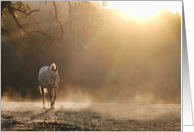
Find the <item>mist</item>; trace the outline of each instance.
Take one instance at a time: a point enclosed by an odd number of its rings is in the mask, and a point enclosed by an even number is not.
[[[162,10],[156,13],[152,16],[142,21],[129,16],[125,16],[119,11],[112,9],[108,9],[98,8],[105,22],[103,29],[95,31],[89,30],[94,28],[92,24],[95,20],[96,16],[92,19],[90,23],[83,23],[81,17],[86,19],[79,6],[75,5],[71,13],[75,15],[72,21],[74,28],[74,32],[83,43],[82,45],[77,39],[70,37],[71,28],[66,25],[68,13],[67,3],[56,2],[59,6],[58,11],[59,17],[63,24],[65,32],[62,40],[64,44],[71,45],[72,48],[82,50],[82,52],[70,52],[66,53],[66,49],[61,45],[50,45],[45,42],[45,47],[41,50],[43,41],[39,39],[42,37],[38,34],[27,37],[19,33],[13,36],[12,43],[7,42],[2,46],[1,55],[1,101],[41,101],[41,95],[38,90],[38,75],[39,69],[43,66],[50,65],[55,62],[59,69],[59,83],[56,102],[108,102],[131,103],[146,103],[177,104],[181,104],[181,17],[178,13],[174,14],[167,10]],[[37,19],[41,26],[42,30],[46,30],[49,25],[53,15],[53,9],[52,5],[48,3],[48,5],[41,5],[41,9],[40,13],[35,13],[34,17]],[[8,23],[4,23],[12,32],[16,26],[11,17],[7,17]],[[52,34],[57,34],[56,30],[57,24],[52,24]],[[28,2],[32,8],[38,6],[38,2]],[[39,29],[35,24],[27,26],[27,29]],[[82,9],[89,9],[84,4]],[[79,26],[85,28],[83,33]],[[45,99],[49,99],[48,94]],[[96,8],[91,9],[96,11]],[[94,7],[100,5],[96,4]]]

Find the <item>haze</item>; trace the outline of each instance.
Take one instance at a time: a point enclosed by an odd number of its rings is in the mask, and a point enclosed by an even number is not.
[[[182,13],[182,1],[106,1],[108,2],[107,9],[112,8],[116,9],[114,10],[119,10],[123,12],[127,13],[138,18],[145,18],[150,16],[161,10],[168,10],[174,14],[177,12],[181,15]],[[100,1],[101,3],[103,2],[101,1]]]
[[[146,2],[140,5],[139,2],[132,4],[131,2],[123,1],[108,1],[108,8],[104,8],[99,2],[92,2],[89,8],[84,2],[79,5],[77,3],[72,6],[71,15],[72,13],[71,22],[69,19],[68,2],[60,1],[56,1],[59,19],[62,24],[64,31],[61,41],[64,45],[54,40],[54,42],[51,46],[42,34],[34,34],[28,37],[20,30],[19,30],[12,17],[8,15],[4,20],[4,27],[13,34],[9,42],[5,36],[1,35],[2,50],[1,51],[1,95],[2,101],[41,101],[41,96],[38,90],[38,72],[41,67],[55,63],[59,69],[59,88],[56,101],[66,102],[70,101],[75,102],[105,102],[156,103],[181,104],[181,16],[178,12],[174,14],[174,11],[181,12],[181,2],[171,2],[174,4],[165,4],[164,8],[160,2],[153,2],[153,4]],[[28,19],[21,21],[29,31],[37,30],[46,32],[54,38],[58,39],[61,32],[59,25],[55,20],[50,27],[54,14],[54,8],[51,2],[46,3],[42,2],[40,5],[40,11],[32,14],[34,18],[29,17]],[[144,21],[117,10],[123,10],[138,17],[152,16]],[[27,2],[34,10],[39,6],[39,2],[32,1]],[[65,45],[78,52],[66,51]],[[23,15],[18,13],[18,20]],[[162,7],[160,8],[154,5],[156,3]],[[27,25],[25,25],[30,19],[32,21]],[[161,9],[168,9],[170,10],[159,10]],[[112,5],[115,9],[110,8]],[[141,7],[145,4],[145,8]],[[35,19],[39,26],[34,21]]]

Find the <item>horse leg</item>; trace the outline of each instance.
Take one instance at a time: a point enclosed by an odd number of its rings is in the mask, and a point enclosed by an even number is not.
[[[53,107],[52,98],[52,90],[49,91],[50,97],[51,105],[51,109]]]
[[[44,93],[44,87],[41,86],[42,93],[43,103],[43,108],[45,108],[45,104]]]
[[[53,91],[55,91],[53,87],[52,89],[52,106],[54,109],[54,100],[55,92]]]
[[[53,107],[56,99],[56,88],[54,88],[54,96]]]

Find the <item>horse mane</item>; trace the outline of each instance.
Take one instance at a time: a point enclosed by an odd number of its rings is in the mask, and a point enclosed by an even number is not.
[[[51,63],[53,64],[49,66],[53,67],[53,69],[56,69],[56,64],[55,63]]]

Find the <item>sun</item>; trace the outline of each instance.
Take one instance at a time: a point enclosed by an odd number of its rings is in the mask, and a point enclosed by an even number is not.
[[[119,10],[123,12],[142,19],[150,16],[157,12],[157,11],[165,9],[170,11],[170,12],[174,13],[178,12],[181,16],[182,12],[182,2],[180,1],[106,1],[108,2],[108,6],[105,8],[114,8],[115,10]]]

